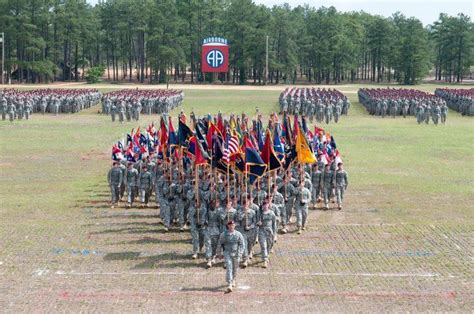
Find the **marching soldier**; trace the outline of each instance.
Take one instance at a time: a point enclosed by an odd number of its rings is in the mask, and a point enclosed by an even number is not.
[[[227,292],[232,292],[236,284],[237,271],[239,267],[240,261],[243,254],[245,248],[245,244],[244,239],[241,233],[235,230],[235,224],[233,220],[227,221],[227,230],[221,233],[218,243],[218,254],[223,251],[224,262],[226,266],[226,281],[228,285]]]
[[[112,210],[117,204],[120,197],[119,195],[120,191],[120,184],[121,186],[123,180],[122,173],[122,172],[119,166],[119,162],[116,160],[113,164],[112,168],[109,170],[108,175],[108,181],[111,192],[112,197],[111,198],[111,206]]]

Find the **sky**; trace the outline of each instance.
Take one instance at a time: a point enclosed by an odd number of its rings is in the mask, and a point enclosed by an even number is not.
[[[270,7],[274,5],[279,5],[286,3],[293,7],[300,5],[308,4],[313,7],[329,6],[333,6],[339,11],[347,12],[348,11],[358,11],[362,10],[368,13],[380,15],[387,17],[398,11],[408,17],[416,16],[425,26],[431,24],[438,19],[440,13],[446,13],[454,16],[461,12],[468,15],[472,18],[474,15],[474,0],[381,0],[354,0],[350,1],[340,0],[253,0],[258,4],[264,4]],[[86,0],[92,4],[96,4],[99,0]]]
[[[395,1],[391,0],[354,0],[350,1],[338,0],[254,0],[255,3],[270,6],[282,4],[286,2],[293,7],[298,5],[307,4],[314,7],[328,6],[333,6],[339,11],[347,12],[348,11],[358,11],[362,10],[368,13],[380,15],[387,17],[398,11],[408,17],[414,16],[420,20],[425,26],[432,23],[438,19],[440,13],[446,13],[449,15],[456,15],[461,12],[468,15],[472,18],[474,14],[474,0],[454,0],[450,1],[432,0],[399,0]]]

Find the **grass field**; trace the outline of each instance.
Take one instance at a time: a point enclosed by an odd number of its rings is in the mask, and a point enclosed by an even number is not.
[[[106,176],[110,163],[110,146],[137,124],[112,124],[108,117],[98,114],[98,106],[74,115],[55,116],[34,114],[30,121],[0,122],[0,307],[8,312],[29,311],[195,311],[329,311],[471,311],[474,305],[474,237],[474,119],[450,111],[447,125],[417,125],[414,118],[383,119],[369,116],[356,99],[357,84],[338,87],[351,98],[350,116],[343,116],[339,124],[324,126],[335,137],[344,159],[350,182],[344,211],[311,211],[309,230],[303,235],[290,234],[280,237],[269,270],[263,270],[257,262],[240,273],[237,292],[223,296],[224,273],[222,268],[204,269],[204,260],[190,261],[189,233],[164,234],[155,209],[138,210],[110,209]],[[224,112],[255,114],[256,107],[265,114],[276,110],[280,88],[249,89],[226,87],[212,89],[186,86],[184,109],[188,113],[193,109],[198,114]],[[141,126],[159,120],[159,116],[142,116]],[[99,85],[102,92],[122,87],[114,85]],[[432,91],[437,85],[423,85],[417,88]]]

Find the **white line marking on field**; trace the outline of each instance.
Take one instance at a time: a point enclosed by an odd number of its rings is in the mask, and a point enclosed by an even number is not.
[[[33,272],[33,275],[38,276],[40,276],[45,275],[49,273],[49,270],[45,268],[43,269],[38,269]]]
[[[335,273],[313,272],[298,273],[284,272],[240,272],[243,274],[253,276],[257,275],[264,276],[270,275],[287,276],[345,276],[368,277],[438,277],[440,274],[432,273]],[[144,276],[148,275],[159,276],[207,276],[208,272],[77,272],[73,271],[69,272],[60,271],[56,271],[55,274],[58,275],[90,276]],[[223,274],[226,272],[219,272],[219,274]]]

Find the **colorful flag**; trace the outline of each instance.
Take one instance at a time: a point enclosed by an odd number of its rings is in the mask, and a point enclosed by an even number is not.
[[[317,161],[316,160],[316,159],[313,152],[310,147],[306,138],[304,134],[300,128],[298,127],[297,131],[296,144],[296,148],[295,146],[297,157],[298,162],[307,164],[311,164]]]
[[[271,131],[267,129],[266,133],[265,142],[261,151],[261,155],[260,155],[263,161],[267,166],[267,171],[270,171],[275,170],[281,167],[281,163],[280,161],[275,154],[275,153],[273,149],[272,138],[270,132]]]

